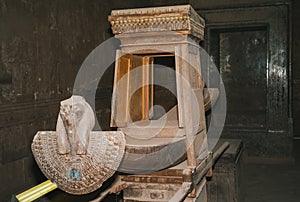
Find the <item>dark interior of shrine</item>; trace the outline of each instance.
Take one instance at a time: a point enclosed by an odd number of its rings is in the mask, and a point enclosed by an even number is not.
[[[37,131],[55,131],[60,101],[68,98],[72,95],[74,82],[78,72],[85,59],[97,46],[114,36],[108,18],[112,10],[123,9],[190,4],[206,23],[204,39],[200,44],[208,53],[216,65],[224,82],[227,101],[227,112],[225,124],[220,141],[227,141],[231,144],[214,166],[213,175],[207,182],[207,202],[300,202],[300,52],[296,50],[300,45],[300,1],[292,0],[152,0],[145,1],[135,0],[114,0],[110,1],[100,0],[0,0],[0,168],[0,201],[16,201],[16,195],[46,180],[34,159],[31,149],[33,138]],[[110,125],[114,71],[115,65],[111,64],[104,73],[97,87],[95,101],[95,115],[102,130],[114,130]],[[41,197],[35,201],[53,202],[68,201],[90,201],[97,197],[110,184],[111,178],[98,190],[90,194],[79,196],[69,194],[57,189]],[[177,104],[176,96],[167,89],[159,86],[153,86],[155,93],[152,98],[154,105],[161,105],[166,112]],[[175,60],[173,56],[160,57],[152,55],[154,64],[175,68]],[[157,120],[163,116],[160,108],[155,108],[149,119]],[[104,201],[121,201],[122,193],[108,195]],[[167,83],[175,83],[175,75],[158,75]]]

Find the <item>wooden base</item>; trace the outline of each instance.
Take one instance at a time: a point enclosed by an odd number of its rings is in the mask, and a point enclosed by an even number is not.
[[[155,172],[149,174],[137,175],[123,175],[122,180],[126,183],[128,187],[124,191],[124,196],[123,194],[124,201],[165,201],[179,201],[194,202],[198,201],[205,202],[207,201],[206,190],[206,180],[204,176],[196,186],[192,185],[193,177],[198,174],[187,166],[187,160],[175,166],[161,171]]]

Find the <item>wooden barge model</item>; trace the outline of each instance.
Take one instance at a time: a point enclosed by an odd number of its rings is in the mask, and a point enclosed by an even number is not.
[[[38,132],[33,141],[32,150],[38,164],[47,178],[61,189],[72,194],[84,194],[89,193],[101,187],[102,183],[112,176],[118,170],[117,179],[96,201],[101,200],[108,193],[117,193],[123,190],[123,200],[131,201],[206,201],[206,175],[212,175],[212,165],[216,159],[228,145],[224,145],[214,155],[208,150],[205,112],[217,98],[218,91],[214,89],[206,90],[201,74],[199,41],[203,40],[205,23],[203,19],[196,13],[190,5],[120,10],[113,10],[109,18],[115,37],[119,39],[121,43],[116,55],[114,82],[114,90],[112,99],[111,120],[111,127],[115,127],[118,131],[92,131],[95,122],[93,111],[81,96],[73,96],[69,99],[61,102],[61,108],[56,131],[46,131]],[[164,95],[167,103],[164,107],[168,113],[161,113],[157,97]],[[163,88],[173,92],[171,96]],[[169,68],[164,65],[170,62]]]

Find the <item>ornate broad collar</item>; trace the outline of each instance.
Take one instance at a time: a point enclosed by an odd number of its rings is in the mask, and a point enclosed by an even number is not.
[[[56,131],[39,131],[35,136],[32,145],[32,151],[38,165],[46,177],[56,184],[59,188],[68,193],[77,195],[90,193],[101,187],[102,183],[112,176],[118,168],[124,154],[125,146],[125,139],[122,131],[91,131],[94,126],[94,115],[92,110],[86,101],[80,95],[61,102],[61,109],[58,118]]]

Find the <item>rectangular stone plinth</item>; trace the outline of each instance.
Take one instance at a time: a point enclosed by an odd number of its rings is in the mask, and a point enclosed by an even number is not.
[[[237,202],[241,201],[242,197],[241,180],[242,161],[241,157],[243,150],[243,144],[241,140],[229,139],[220,139],[218,143],[215,148],[216,148],[224,142],[229,142],[230,146],[222,155],[218,160],[214,166],[212,179],[207,182],[207,186],[208,202]]]

